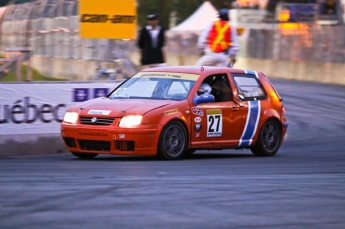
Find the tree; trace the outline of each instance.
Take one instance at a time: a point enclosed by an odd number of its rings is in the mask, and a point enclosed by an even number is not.
[[[153,0],[138,0],[137,12],[138,18],[138,24],[141,28],[147,24],[146,19],[149,14],[155,13],[159,15],[160,21],[162,26],[168,29],[169,27],[170,14],[172,7],[171,1]]]
[[[2,6],[6,6],[11,0],[0,0],[0,8]]]
[[[27,2],[31,2],[34,0],[0,0],[0,7],[3,6],[5,6],[9,4],[18,4]]]
[[[169,25],[171,13],[175,11],[176,19],[177,19],[176,23],[179,24],[187,18],[196,11],[198,7],[202,5],[205,0],[171,0],[167,1],[157,0],[138,0],[138,5],[137,9],[138,17],[138,25],[141,27],[146,25],[146,18],[148,14],[153,13],[157,13],[160,17],[160,22],[165,28],[169,29]],[[230,8],[231,2],[234,0],[212,0],[210,1],[216,9],[224,8]]]

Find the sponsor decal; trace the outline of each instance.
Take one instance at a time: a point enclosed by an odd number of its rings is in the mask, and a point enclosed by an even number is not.
[[[196,133],[195,136],[196,138],[200,136],[200,133]]]
[[[245,97],[251,97],[260,96],[259,92],[244,92]]]
[[[197,131],[200,131],[202,129],[202,125],[200,124],[196,124],[194,128],[196,132]]]
[[[208,110],[206,111],[207,117],[207,137],[217,137],[222,135],[222,111],[219,109],[215,110]]]
[[[73,91],[73,102],[81,102],[85,101],[89,99],[89,89],[87,88],[74,88]]]
[[[204,114],[203,110],[199,109],[201,108],[195,107],[190,108],[192,109],[192,113],[199,116],[203,116]]]
[[[179,113],[179,110],[177,109],[174,109],[165,111],[164,112],[165,115],[170,115],[175,113]]]
[[[198,79],[199,75],[197,74],[177,73],[173,73],[159,72],[139,72],[139,73],[133,76],[133,78],[174,78],[184,80],[192,80],[196,81]]]
[[[118,135],[119,139],[121,139],[125,138],[125,134],[120,134]]]
[[[248,106],[248,112],[245,127],[242,134],[240,139],[239,146],[243,147],[246,146],[250,146],[252,142],[252,139],[255,134],[257,130],[258,120],[259,122],[260,116],[261,106],[260,101],[249,101]]]
[[[13,105],[0,105],[0,124],[8,123],[12,122],[15,124],[27,123],[30,124],[35,122],[40,121],[44,123],[49,123],[55,121],[61,124],[62,120],[58,117],[61,112],[60,109],[66,107],[66,104],[61,104],[53,105],[49,104],[35,105],[30,102],[30,97],[25,97],[16,101],[15,101]]]
[[[107,88],[94,88],[94,98],[103,97],[107,96],[109,91],[109,89]]]
[[[202,118],[201,117],[197,117],[193,120],[197,123],[198,123],[202,121]]]
[[[112,110],[89,110],[87,114],[91,114],[104,115],[109,115],[111,111]]]
[[[105,137],[109,135],[106,133],[89,132],[78,132],[78,135],[84,136],[88,136],[101,137]]]
[[[93,90],[93,98],[104,97],[107,95],[108,95],[109,89],[107,88],[96,88],[92,89],[86,88],[74,88],[73,91],[73,102],[82,102],[91,99],[90,93],[89,90]]]

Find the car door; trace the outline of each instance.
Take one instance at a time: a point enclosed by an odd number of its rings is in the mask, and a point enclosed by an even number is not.
[[[237,118],[241,117],[241,123],[237,122],[236,123],[238,129],[241,133],[238,144],[239,147],[247,147],[251,145],[255,135],[260,130],[259,123],[261,116],[262,110],[260,102],[267,99],[267,95],[262,85],[258,78],[258,72],[248,71],[243,74],[235,73],[231,75],[230,81],[235,88],[234,89],[236,92],[236,97],[237,103],[243,105],[239,107]]]
[[[240,104],[236,103],[232,97],[232,93],[227,74],[222,74],[215,76],[209,76],[215,78],[219,77],[216,82],[213,82],[207,78],[204,80],[210,82],[212,89],[212,94],[216,97],[216,101],[208,103],[198,104],[191,108],[191,113],[192,117],[191,124],[191,144],[200,148],[219,148],[219,149],[232,147],[236,147],[239,143],[240,138],[245,125],[248,109],[247,102]],[[222,82],[220,86],[216,86],[217,82]],[[222,92],[217,95],[217,90]]]

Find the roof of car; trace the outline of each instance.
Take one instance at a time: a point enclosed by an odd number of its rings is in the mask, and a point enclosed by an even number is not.
[[[216,71],[226,71],[230,69],[231,68],[225,67],[219,67],[201,66],[168,66],[164,67],[160,67],[150,68],[142,70],[142,71],[149,72],[176,72],[194,74],[198,74]]]

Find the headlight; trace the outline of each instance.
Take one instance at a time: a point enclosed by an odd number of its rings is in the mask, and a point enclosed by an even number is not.
[[[64,120],[63,121],[68,123],[75,124],[77,122],[78,118],[78,113],[74,112],[67,112],[64,117]]]
[[[128,116],[124,116],[121,120],[119,126],[122,127],[131,127],[135,126],[140,125],[142,118],[142,116],[136,115],[130,115]]]

